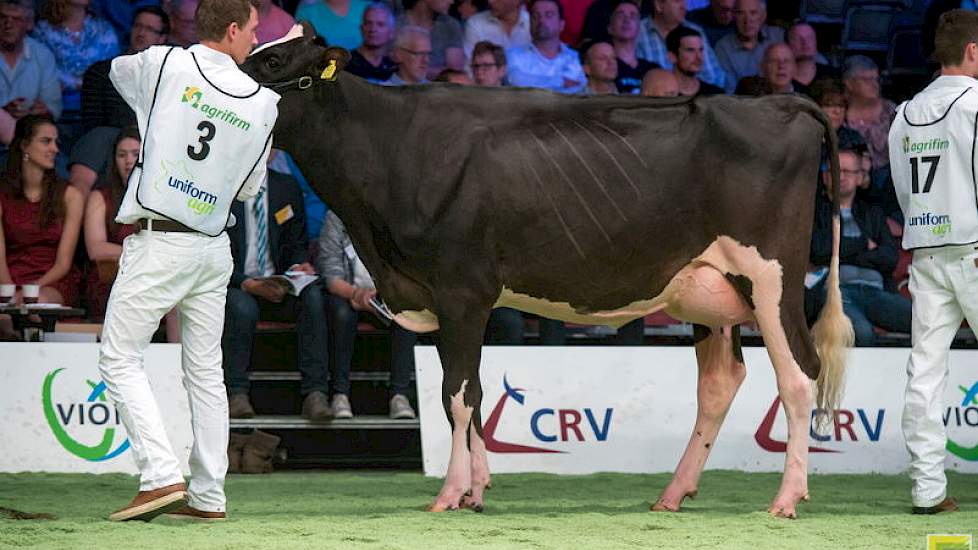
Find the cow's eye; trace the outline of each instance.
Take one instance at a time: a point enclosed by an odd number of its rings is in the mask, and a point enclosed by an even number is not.
[[[273,70],[279,68],[280,64],[280,62],[278,58],[273,56],[274,57],[269,57],[266,61],[268,68],[273,69]]]

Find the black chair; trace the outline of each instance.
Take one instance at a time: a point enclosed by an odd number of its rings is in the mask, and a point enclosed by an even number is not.
[[[876,4],[860,4],[847,7],[841,43],[842,49],[846,51],[872,51],[885,52],[889,50],[891,24],[902,10],[892,5]]]
[[[923,50],[922,30],[918,29],[905,28],[894,31],[888,48],[885,71],[888,77],[926,77],[929,73],[928,62]]]
[[[800,10],[800,17],[807,22],[814,24],[820,23],[827,24],[842,24],[844,19],[846,3],[846,0],[805,0],[801,3]]]

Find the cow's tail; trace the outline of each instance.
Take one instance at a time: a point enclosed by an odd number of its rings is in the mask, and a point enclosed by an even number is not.
[[[812,330],[813,337],[821,365],[816,384],[817,389],[816,404],[820,424],[833,416],[840,403],[844,385],[844,378],[848,349],[852,347],[854,340],[854,334],[851,322],[844,313],[839,282],[839,255],[841,235],[841,221],[839,201],[839,178],[838,141],[837,136],[826,115],[819,109],[815,108],[815,116],[824,125],[832,182],[832,200],[833,204],[832,227],[833,246],[826,287],[827,291],[826,302]]]

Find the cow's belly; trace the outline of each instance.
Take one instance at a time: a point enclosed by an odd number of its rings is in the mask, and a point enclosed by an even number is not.
[[[777,262],[763,259],[753,247],[746,247],[727,237],[720,237],[703,252],[674,276],[660,294],[630,303],[611,310],[582,313],[567,302],[558,302],[517,292],[504,286],[494,307],[507,307],[553,319],[579,324],[596,324],[619,327],[635,319],[663,310],[675,319],[713,327],[728,326],[752,320],[753,316],[750,306],[744,298],[728,279],[726,275],[739,275],[753,281],[773,268],[781,269]],[[397,322],[409,330],[417,332],[429,332],[438,329],[438,317],[428,310],[400,312],[396,317]]]

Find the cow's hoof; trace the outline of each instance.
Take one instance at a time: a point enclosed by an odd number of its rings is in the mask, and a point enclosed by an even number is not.
[[[429,506],[427,509],[428,512],[449,512],[458,510],[458,506],[451,506],[436,502]]]
[[[674,498],[670,498],[665,494],[659,498],[657,502],[651,506],[650,510],[653,512],[679,512],[683,501],[687,497],[692,500],[694,500],[698,494],[698,490],[694,490],[684,493],[677,503],[673,503]]]
[[[651,506],[650,511],[653,512],[679,512],[681,507],[668,504],[660,500]]]
[[[780,499],[776,499],[774,503],[767,509],[768,513],[774,517],[777,517],[791,519],[797,519],[796,504],[795,502],[781,502]],[[802,502],[809,502],[809,495],[805,494],[798,500]]]

